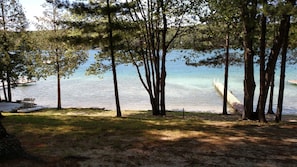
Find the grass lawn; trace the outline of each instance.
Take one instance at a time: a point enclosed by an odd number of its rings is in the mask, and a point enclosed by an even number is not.
[[[59,111],[52,109],[47,109],[40,112],[23,114],[15,113],[2,113],[6,116],[2,121],[8,132],[17,136],[28,153],[42,159],[44,161],[35,161],[31,159],[21,159],[0,161],[0,166],[14,167],[37,166],[116,166],[278,166],[296,166],[297,162],[297,116],[284,116],[284,121],[278,124],[274,123],[261,124],[254,121],[240,121],[238,115],[231,115],[225,116],[217,114],[203,113],[185,113],[184,119],[182,112],[168,112],[166,117],[155,117],[146,111],[123,111],[123,118],[115,118],[115,111],[102,111],[94,109],[66,109]]]

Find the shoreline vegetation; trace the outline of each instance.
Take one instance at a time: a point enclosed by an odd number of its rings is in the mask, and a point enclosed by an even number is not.
[[[297,162],[297,115],[283,115],[282,123],[274,123],[273,115],[267,115],[268,123],[260,123],[256,121],[240,121],[240,115],[223,115],[214,113],[188,112],[167,112],[166,117],[152,116],[151,111],[122,111],[123,117],[118,119],[115,111],[101,110],[95,109],[69,108],[64,110],[48,109],[30,113],[2,113],[5,117],[1,120],[8,132],[19,139],[26,152],[36,158],[24,158],[0,161],[1,166],[96,166],[213,166],[295,166]]]

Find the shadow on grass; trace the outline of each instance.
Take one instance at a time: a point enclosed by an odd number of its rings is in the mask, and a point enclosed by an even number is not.
[[[168,112],[166,117],[156,117],[145,111],[126,115],[124,118],[108,117],[57,116],[23,115],[22,116],[14,115],[8,116],[2,121],[9,133],[15,134],[20,140],[28,152],[48,159],[48,164],[77,164],[94,166],[98,165],[115,166],[119,165],[128,166],[232,166],[294,166],[297,162],[297,146],[296,123],[289,123],[262,125],[255,122],[239,122],[237,116],[224,116],[216,114],[186,113],[184,119],[182,113],[172,112]]]

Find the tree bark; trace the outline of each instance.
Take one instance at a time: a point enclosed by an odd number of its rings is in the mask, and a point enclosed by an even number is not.
[[[226,52],[225,67],[225,71],[224,84],[224,88],[223,105],[223,115],[227,115],[228,114],[227,111],[227,98],[228,86],[228,82],[229,66],[229,40],[230,42],[229,37],[229,24],[227,27],[227,32],[228,30],[226,37]]]
[[[62,109],[61,98],[61,85],[59,72],[58,71],[57,80],[57,97],[58,95],[57,102],[57,108],[58,110]]]
[[[162,48],[161,71],[161,79],[160,83],[161,87],[161,99],[160,103],[161,107],[161,115],[166,115],[165,98],[165,89],[166,71],[166,62],[167,48],[166,44],[167,28],[167,27],[166,8],[163,0],[161,0],[162,19],[163,24],[162,37]]]
[[[56,57],[57,71],[57,108],[58,110],[62,109],[61,98],[61,83],[60,68],[60,62],[58,54],[58,50],[56,48],[56,55],[57,53]]]
[[[11,75],[9,69],[6,74],[7,74],[7,93],[8,99],[7,100],[8,102],[12,102],[12,98],[11,87]]]
[[[274,83],[275,79],[274,81],[274,76],[273,74],[272,80],[270,84],[270,91],[269,104],[267,114],[274,114],[273,107],[273,103],[274,89]]]
[[[272,46],[268,61],[265,71],[265,85],[263,88],[263,92],[262,96],[263,100],[259,101],[263,104],[258,104],[258,106],[263,106],[266,104],[269,88],[273,78],[275,74],[275,69],[277,60],[281,47],[283,46],[285,34],[286,32],[286,28],[290,20],[288,19],[287,15],[283,15],[282,18],[279,28],[279,33],[276,37]],[[267,121],[264,119],[258,121],[262,122]]]
[[[275,120],[276,122],[280,122],[281,121],[283,105],[283,100],[285,84],[285,75],[286,67],[287,51],[289,40],[290,21],[290,17],[288,14],[285,19],[286,19],[286,25],[284,29],[284,40],[282,48],[282,58],[281,63],[280,80],[279,93],[278,100],[276,116]]]
[[[116,67],[114,51],[113,40],[112,19],[111,16],[110,1],[108,0],[106,0],[108,13],[108,24],[109,42],[109,47],[111,56],[112,66],[113,77],[114,87],[115,99],[116,105],[117,117],[121,117],[122,116],[120,106],[119,93],[118,89],[117,76]]]
[[[260,49],[260,85],[259,101],[257,107],[258,117],[261,122],[266,122],[265,113],[265,103],[263,106],[264,96],[265,78],[265,66],[266,48],[266,33],[267,27],[266,25],[267,19],[264,13],[262,13],[261,20],[261,30]],[[267,4],[267,0],[264,0],[263,2],[263,6],[265,6]]]
[[[253,104],[255,87],[256,87],[254,79],[254,61],[253,63],[254,55],[254,50],[253,48],[254,40],[255,20],[257,12],[256,7],[257,9],[257,0],[253,0],[249,1],[244,1],[242,8],[242,13],[244,32],[244,39],[243,43],[244,47],[244,62],[245,60],[244,67],[245,65],[244,74],[244,111],[242,115],[242,119],[253,119]]]
[[[13,136],[8,134],[6,130],[2,124],[1,120],[0,122],[0,159],[17,158],[23,156],[25,153],[23,148],[22,147],[20,142],[17,138]]]

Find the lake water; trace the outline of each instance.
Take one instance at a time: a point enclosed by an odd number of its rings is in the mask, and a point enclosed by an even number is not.
[[[218,113],[222,112],[222,97],[216,91],[212,83],[214,79],[224,82],[224,68],[202,67],[195,67],[185,65],[184,59],[175,59],[192,54],[199,54],[189,50],[182,51],[175,50],[168,53],[166,89],[166,105],[168,110],[180,110],[206,112],[214,112]],[[107,72],[102,77],[85,75],[85,70],[94,60],[93,56],[96,51],[90,51],[90,59],[83,65],[68,79],[63,79],[61,83],[62,89],[62,107],[66,108],[71,107],[80,107],[84,108],[93,107],[115,110],[115,105],[112,76],[112,72]],[[140,82],[135,69],[132,65],[117,65],[120,102],[122,110],[147,110],[151,109],[147,93]],[[13,89],[13,101],[28,97],[36,98],[35,103],[48,107],[56,107],[57,101],[56,79],[53,75],[45,80],[42,79],[31,86],[18,87]],[[234,66],[229,68],[229,88],[240,101],[243,101],[243,66]],[[284,114],[297,114],[297,87],[286,82],[284,102]],[[297,79],[296,73],[297,69],[292,65],[287,68],[286,80],[293,79]],[[275,95],[278,93],[278,74],[277,72],[275,92]],[[257,88],[255,102],[257,98],[258,87]],[[2,91],[0,96],[3,97]],[[277,97],[275,96],[275,104]]]

